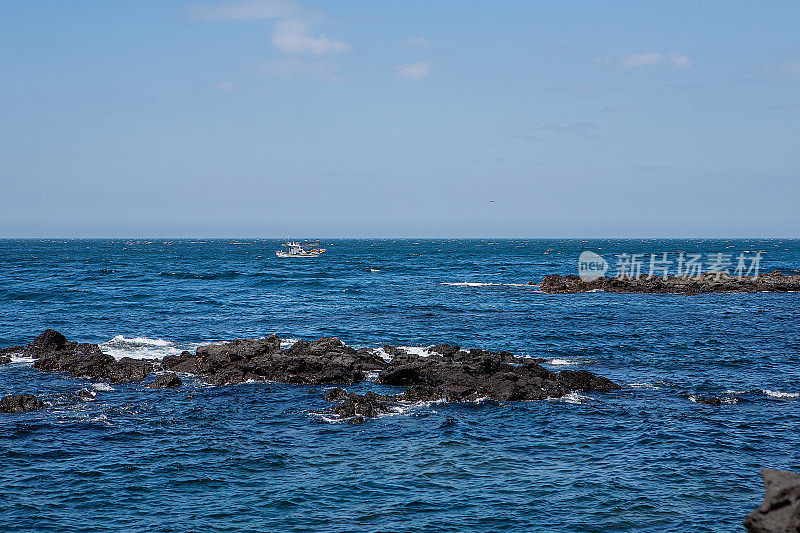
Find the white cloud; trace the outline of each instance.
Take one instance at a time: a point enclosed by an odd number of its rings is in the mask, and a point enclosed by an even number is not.
[[[262,65],[262,71],[269,76],[275,76],[287,80],[301,78],[312,78],[330,82],[342,81],[338,74],[339,64],[331,61],[307,59],[302,57],[285,57],[270,61]]]
[[[686,55],[676,52],[663,53],[657,52],[639,53],[629,54],[619,59],[615,59],[608,57],[599,58],[598,63],[606,67],[610,67],[617,66],[621,68],[626,69],[667,65],[682,69],[687,69],[691,68],[693,64],[691,59]]]
[[[655,66],[663,62],[665,58],[662,54],[653,52],[649,53],[630,54],[621,59],[620,64],[623,68],[637,68],[645,66]]]
[[[433,43],[425,37],[419,36],[408,38],[399,42],[400,45],[408,47],[428,49],[433,47]]]
[[[289,17],[301,11],[301,5],[290,0],[237,0],[211,4],[195,4],[189,7],[190,16],[198,20],[213,22],[232,20],[248,20],[282,18]]]
[[[398,77],[409,80],[418,81],[427,78],[430,74],[433,67],[432,62],[428,61],[426,62],[422,62],[400,65],[395,68],[395,72]]]
[[[342,52],[351,50],[353,46],[344,42],[330,39],[326,37],[313,37],[308,34],[309,26],[306,22],[294,19],[279,21],[271,38],[271,43],[280,50],[291,53],[309,53],[313,55],[320,55],[332,52]]]
[[[687,69],[692,67],[693,63],[691,59],[686,55],[675,52],[670,52],[668,55],[668,59],[670,63],[674,66],[678,68]]]

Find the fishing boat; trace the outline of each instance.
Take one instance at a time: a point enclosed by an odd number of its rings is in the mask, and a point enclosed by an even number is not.
[[[319,242],[308,243],[304,245],[296,241],[288,241],[282,246],[286,249],[278,250],[275,253],[277,257],[285,258],[300,257],[317,257],[326,251],[326,248],[321,248]]]

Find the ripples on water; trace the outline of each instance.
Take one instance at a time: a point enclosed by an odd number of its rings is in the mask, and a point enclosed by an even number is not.
[[[122,241],[0,241],[0,346],[26,343],[45,326],[59,329],[71,338],[99,343],[114,356],[160,357],[207,342],[275,332],[285,338],[338,336],[353,346],[390,344],[418,346],[447,341],[470,347],[499,348],[546,358],[552,370],[585,368],[631,386],[614,393],[573,395],[557,401],[421,405],[356,427],[325,422],[324,388],[255,383],[214,389],[191,379],[179,390],[155,391],[128,384],[110,387],[38,372],[22,360],[0,369],[2,392],[34,392],[53,404],[47,411],[0,417],[0,450],[4,455],[0,523],[17,530],[376,530],[445,531],[517,529],[559,531],[730,531],[739,529],[744,514],[761,501],[760,466],[800,469],[800,313],[796,294],[712,295],[545,295],[524,284],[550,273],[572,273],[578,253],[587,248],[603,253],[683,251],[724,252],[763,249],[767,268],[800,266],[799,241],[333,241],[318,260],[288,261],[273,257],[277,241]],[[692,402],[693,395],[718,396],[728,403],[716,408]],[[88,402],[74,399],[81,387],[96,393]],[[369,382],[352,390],[384,390]]]

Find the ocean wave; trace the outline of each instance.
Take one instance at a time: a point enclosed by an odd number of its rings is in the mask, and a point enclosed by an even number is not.
[[[589,403],[593,400],[591,397],[583,395],[573,391],[566,394],[558,398],[547,398],[548,401],[555,401],[572,404],[577,404],[584,405]]]
[[[628,387],[632,388],[645,389],[656,390],[662,388],[652,383],[643,382],[641,383],[630,383],[629,382]]]
[[[464,281],[462,282],[442,282],[441,285],[460,287],[482,288],[483,287],[503,287],[526,288],[534,290],[539,290],[539,285],[524,283],[508,283],[486,282],[470,282]]]
[[[762,394],[773,398],[784,399],[789,399],[800,398],[800,393],[794,392],[787,392],[768,389],[735,390],[730,389],[725,391],[726,394]]]
[[[778,391],[767,389],[763,389],[761,392],[770,397],[783,399],[796,398],[800,397],[800,393],[794,393]]]
[[[103,382],[99,382],[97,383],[93,383],[92,388],[94,391],[109,392],[117,390],[113,388],[110,384]]]
[[[544,362],[547,364],[559,366],[565,366],[578,365],[582,363],[580,361],[570,360],[558,358],[555,358]]]
[[[108,341],[99,344],[101,351],[117,359],[128,357],[136,359],[160,359],[168,355],[178,355],[185,349],[180,347],[174,342],[158,338],[138,337],[127,338],[122,335],[117,335]]]

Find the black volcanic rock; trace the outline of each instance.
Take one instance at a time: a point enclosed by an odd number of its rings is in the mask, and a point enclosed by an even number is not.
[[[376,416],[401,403],[436,400],[465,401],[487,398],[502,401],[536,400],[561,397],[572,391],[608,391],[621,388],[616,383],[587,371],[552,372],[538,364],[544,360],[516,356],[509,352],[477,349],[463,350],[459,346],[444,344],[432,346],[425,356],[408,353],[402,349],[386,346],[383,351],[393,357],[388,363],[371,349],[355,350],[336,338],[323,338],[310,342],[300,340],[282,351],[280,337],[272,336],[256,339],[237,339],[226,343],[201,346],[193,353],[186,351],[176,356],[165,356],[159,364],[166,373],[155,376],[146,386],[156,388],[178,387],[183,383],[176,372],[198,375],[211,385],[228,385],[251,381],[271,381],[295,384],[324,385],[329,384],[346,385],[364,381],[367,372],[378,372],[380,384],[407,387],[403,394],[384,396],[369,392],[361,396],[338,389],[328,392],[327,399],[337,403],[334,413],[339,418],[357,421]],[[18,348],[22,353],[36,354],[35,369],[51,372],[64,372],[74,377],[84,377],[114,383],[141,381],[153,372],[158,361],[124,358],[118,361],[101,351],[97,344],[70,342],[57,332],[49,329],[27,346]]]
[[[702,404],[714,406],[719,406],[723,403],[721,399],[717,397],[705,397],[697,395],[693,395],[690,399],[699,404]]]
[[[570,294],[597,291],[624,293],[651,293],[694,294],[714,292],[736,292],[743,293],[800,291],[800,275],[783,274],[780,270],[762,274],[755,278],[747,276],[740,278],[732,276],[724,272],[707,272],[698,277],[670,276],[666,278],[646,275],[635,278],[612,278],[602,277],[586,283],[574,274],[564,276],[552,274],[545,277],[540,286],[541,290],[546,293]]]
[[[369,418],[374,418],[383,413],[389,412],[392,406],[398,404],[398,398],[394,396],[390,396],[380,395],[370,391],[362,395],[354,393],[348,393],[344,389],[338,388],[330,390],[326,394],[325,399],[338,404],[334,409],[334,413],[337,418],[354,424],[358,424],[362,423]]]
[[[124,358],[117,362],[112,356],[103,353],[97,344],[70,342],[59,332],[48,329],[26,346],[6,348],[3,353],[19,353],[25,356],[35,358],[34,367],[42,371],[55,372],[65,372],[74,377],[82,377],[115,383],[140,380],[153,371],[153,361]]]
[[[0,366],[10,364],[11,362],[11,358],[8,356],[0,356]]]
[[[165,373],[158,375],[146,385],[149,388],[158,389],[173,388],[180,387],[183,383],[179,376],[173,373]]]
[[[31,411],[44,409],[47,406],[40,400],[33,395],[29,394],[16,394],[12,395],[7,395],[0,400],[0,413],[15,413],[27,411]]]
[[[765,494],[763,503],[747,515],[743,523],[749,533],[800,533],[800,474],[772,469],[762,469],[761,474],[764,482]]]
[[[379,374],[380,382],[387,385],[408,386],[402,398],[409,401],[427,401],[441,399],[452,401],[466,401],[487,398],[503,401],[532,400],[561,397],[571,391],[607,391],[621,388],[616,383],[586,371],[563,371],[559,373],[552,372],[539,365],[536,360],[516,357],[507,352],[491,352],[483,350],[471,350],[467,352],[460,350],[442,349],[447,355],[432,354],[426,357],[406,353],[395,357]]]
[[[37,358],[56,351],[62,350],[69,344],[66,338],[60,333],[51,329],[47,329],[26,346],[17,346],[5,348],[0,350],[0,354],[17,353],[26,357]]]
[[[83,377],[115,384],[130,381],[140,381],[153,371],[153,361],[141,359],[134,359],[126,357],[118,361],[111,356],[103,353],[97,344],[67,342],[63,347],[51,352],[39,351],[39,357],[34,363],[34,367],[40,370],[51,372],[65,372],[74,377]]]
[[[201,376],[208,382],[215,385],[235,384],[250,380],[305,384],[350,384],[363,381],[366,371],[381,369],[386,363],[371,351],[357,350],[347,346],[337,338],[323,338],[311,342],[299,341],[284,351],[280,349],[280,339],[274,335],[263,339],[244,339],[218,345],[200,346],[195,353],[185,352],[178,356],[164,357],[162,367],[166,370],[192,373]]]

